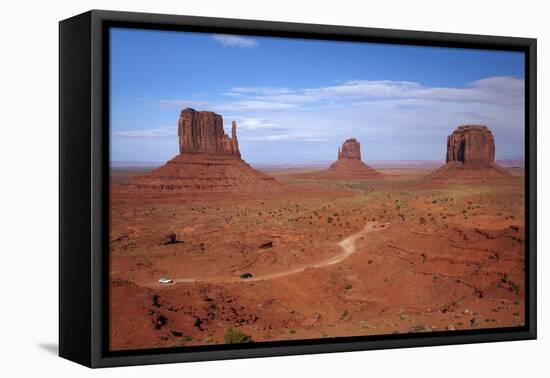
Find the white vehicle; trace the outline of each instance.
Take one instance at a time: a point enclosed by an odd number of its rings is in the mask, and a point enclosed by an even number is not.
[[[159,281],[160,284],[169,284],[173,283],[173,280],[168,278],[160,278]]]

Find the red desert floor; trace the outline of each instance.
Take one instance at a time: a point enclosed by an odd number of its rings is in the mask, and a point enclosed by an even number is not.
[[[379,169],[387,178],[357,181],[315,179],[307,170],[288,172],[283,170],[268,172],[277,179],[282,189],[268,192],[232,193],[126,193],[114,185],[112,191],[110,273],[110,346],[112,350],[219,344],[226,342],[229,330],[237,331],[255,342],[281,340],[507,327],[515,327],[524,324],[524,258],[525,238],[523,173],[518,171],[515,178],[503,183],[456,183],[434,182],[424,178],[430,169]],[[124,182],[136,172],[115,173],[112,182]],[[173,284],[159,285],[162,276],[173,280]],[[240,279],[242,273],[250,273],[253,277]]]

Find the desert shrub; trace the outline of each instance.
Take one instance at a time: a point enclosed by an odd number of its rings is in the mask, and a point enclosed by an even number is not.
[[[517,295],[519,295],[520,287],[517,283],[514,283],[510,282],[511,286],[510,285],[509,291],[515,293]]]
[[[433,330],[428,326],[420,323],[421,324],[417,324],[411,327],[409,330],[410,333],[431,332]]]
[[[252,341],[250,336],[247,335],[240,331],[233,328],[229,328],[225,330],[224,338],[224,342],[227,344],[234,344],[247,343]]]
[[[361,321],[359,322],[360,326],[360,329],[365,330],[367,330],[371,328],[371,327],[368,323],[367,321]]]

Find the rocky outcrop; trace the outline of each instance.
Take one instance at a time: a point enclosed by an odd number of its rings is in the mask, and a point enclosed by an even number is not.
[[[188,108],[181,111],[178,124],[179,149],[181,153],[162,166],[145,175],[135,178],[127,184],[119,186],[118,190],[133,190],[157,192],[228,191],[252,191],[260,189],[268,190],[273,189],[277,186],[274,178],[254,169],[241,159],[237,137],[236,122],[232,121],[231,137],[224,133],[222,116],[213,112],[205,111],[198,111]]]
[[[178,128],[179,146],[180,154],[188,154],[203,153],[213,155],[240,156],[236,134],[236,124],[234,120],[232,123],[232,138],[225,134],[223,127],[223,119],[221,115],[208,111],[197,111],[191,108],[187,108],[181,111],[178,123]]]
[[[430,174],[429,177],[433,179],[444,180],[471,181],[481,182],[499,179],[508,179],[513,176],[506,170],[495,163],[495,144],[492,132],[485,125],[467,125],[459,126],[447,139],[447,143],[446,164]]]
[[[338,151],[338,160],[332,164],[330,166],[326,171],[315,173],[315,175],[321,178],[346,179],[354,180],[359,179],[383,178],[384,175],[361,161],[361,152],[360,143],[354,138],[346,140]]]
[[[361,155],[360,144],[355,138],[351,138],[346,140],[343,144],[341,148],[338,149],[338,160],[343,159],[348,159],[361,160]]]
[[[468,125],[464,126],[459,126],[452,134],[448,136],[447,143],[447,150],[446,161],[447,163],[456,161],[464,163],[487,163],[494,162],[495,154],[495,149],[494,138],[491,132],[486,126],[480,125]]]

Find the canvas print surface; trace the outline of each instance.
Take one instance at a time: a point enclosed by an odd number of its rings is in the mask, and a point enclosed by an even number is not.
[[[525,139],[525,56],[520,52],[499,51],[112,28],[110,32],[110,159],[109,348],[114,351],[412,333],[447,332],[524,326],[525,318]]]

